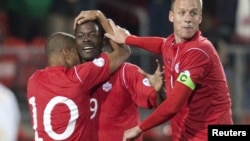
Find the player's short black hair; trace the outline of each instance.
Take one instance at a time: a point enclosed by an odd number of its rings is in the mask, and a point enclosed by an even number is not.
[[[46,39],[45,48],[45,53],[48,57],[54,54],[59,53],[62,49],[67,48],[70,50],[72,47],[76,47],[75,37],[73,35],[63,32],[57,32],[48,37],[47,41]]]

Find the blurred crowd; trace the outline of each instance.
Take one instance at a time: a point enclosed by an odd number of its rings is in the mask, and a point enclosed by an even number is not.
[[[28,47],[43,46],[47,37],[53,33],[59,31],[67,32],[73,34],[73,23],[75,16],[79,14],[81,10],[87,10],[100,9],[108,17],[114,20],[118,24],[126,28],[134,34],[139,35],[139,21],[134,15],[118,8],[109,3],[125,4],[128,6],[138,7],[144,10],[149,18],[148,35],[165,36],[172,32],[172,26],[168,19],[168,13],[170,6],[170,0],[112,0],[108,2],[104,0],[0,0],[0,51],[2,47],[7,47],[14,46],[26,48]],[[226,44],[239,44],[245,47],[250,47],[250,0],[203,0],[203,21],[201,26],[204,36],[210,39],[218,50],[220,53],[220,43],[222,42]],[[250,84],[250,76],[246,76],[245,84],[246,92],[249,92]],[[230,60],[223,61],[225,66],[230,68]],[[250,93],[247,93],[246,101],[250,101]],[[23,133],[21,132],[18,135],[21,141],[22,139]],[[149,138],[156,135],[148,132]],[[246,72],[250,72],[250,67],[246,67]],[[250,104],[246,104],[246,108],[250,108]],[[247,57],[247,62],[250,62],[250,57]],[[2,55],[0,52],[0,58],[1,60]],[[2,91],[0,95],[2,97]]]
[[[95,9],[97,2],[94,0],[45,0],[41,1],[31,0],[6,0],[1,2],[1,24],[0,22],[2,44],[7,45],[11,45],[15,44],[22,45],[42,45],[47,36],[57,31],[63,31],[67,32],[72,33],[73,29],[72,23],[75,16],[77,14],[84,9]]]
[[[72,25],[74,17],[82,10],[99,9],[103,11],[108,16],[113,19],[119,24],[130,29],[131,32],[137,32],[138,26],[138,20],[124,11],[118,10],[114,7],[110,7],[104,0],[47,0],[40,1],[32,0],[1,0],[0,11],[0,15],[1,23],[0,21],[1,40],[2,44],[11,44],[9,40],[20,39],[19,41],[24,43],[31,44],[41,43],[47,36],[56,31],[63,31],[71,33],[73,32]],[[228,0],[226,3],[222,0],[204,0],[203,9],[203,13],[204,17],[201,29],[207,37],[215,43],[222,39],[228,42],[235,42],[243,44],[249,44],[250,40],[249,15],[249,0]],[[166,0],[139,0],[135,1],[131,0],[112,0],[115,2],[126,3],[127,5],[136,6],[144,9],[147,13],[150,19],[149,26],[149,35],[167,36],[172,30],[171,25],[168,20],[168,13],[170,1]],[[122,16],[129,18],[118,18]]]

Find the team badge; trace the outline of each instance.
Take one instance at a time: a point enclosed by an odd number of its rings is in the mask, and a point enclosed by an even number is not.
[[[97,58],[93,60],[93,62],[96,66],[100,67],[104,66],[105,60],[102,58]]]
[[[144,78],[142,81],[145,86],[151,86],[149,82],[148,78]]]
[[[107,82],[103,84],[102,87],[103,91],[107,92],[111,90],[112,88],[112,84],[109,82]]]

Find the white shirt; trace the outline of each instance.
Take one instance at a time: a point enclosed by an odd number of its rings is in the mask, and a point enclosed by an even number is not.
[[[20,120],[20,113],[18,103],[14,94],[11,90],[0,83],[0,141],[17,141],[17,137],[19,128]]]
[[[241,36],[239,37],[249,38],[250,40],[250,1],[248,0],[238,0],[238,4],[236,16],[236,31],[237,35]]]

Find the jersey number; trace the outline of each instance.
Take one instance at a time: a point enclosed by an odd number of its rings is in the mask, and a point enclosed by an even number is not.
[[[78,109],[75,103],[71,100],[65,97],[60,96],[56,96],[49,101],[45,108],[43,115],[43,125],[45,129],[45,131],[52,139],[57,140],[62,140],[66,139],[70,136],[71,136],[74,131],[76,123],[76,119],[78,118],[79,114],[79,113]],[[70,118],[67,126],[64,132],[59,134],[60,133],[56,133],[52,128],[51,121],[51,113],[54,108],[57,104],[64,104],[69,108],[70,114]],[[43,139],[41,138],[39,138],[37,130],[38,123],[37,118],[37,114],[36,101],[35,97],[31,97],[30,99],[29,97],[29,103],[32,107],[33,128],[35,131],[35,141],[43,141]]]
[[[95,117],[98,110],[98,103],[96,99],[95,98],[91,98],[90,101],[90,112],[92,113],[90,117],[90,119],[93,119]]]

